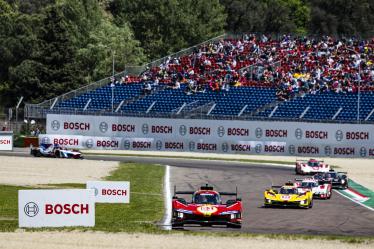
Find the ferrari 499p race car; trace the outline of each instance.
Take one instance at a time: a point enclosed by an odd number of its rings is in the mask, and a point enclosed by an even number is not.
[[[204,226],[219,225],[225,225],[228,227],[237,228],[241,228],[242,216],[242,206],[241,199],[237,197],[237,191],[234,193],[224,192],[220,192],[213,190],[213,187],[207,185],[202,187],[196,191],[177,191],[175,186],[172,204],[172,227],[181,227],[186,224],[196,224]],[[189,203],[184,199],[177,196],[178,195],[192,195],[192,199]],[[221,197],[223,196],[235,196],[235,199],[231,199],[223,203]]]
[[[30,154],[34,156],[35,157],[47,157],[64,158],[83,159],[82,153],[76,150],[70,150],[64,149],[61,147],[57,145],[49,144],[40,144],[40,146],[38,147],[31,147],[31,149]]]
[[[295,183],[289,182],[282,186],[273,186],[269,189],[264,192],[264,207],[284,206],[295,207],[308,208],[312,208],[313,204],[313,194],[310,188],[304,191],[300,191],[298,186]]]
[[[327,181],[322,179],[320,180],[316,179],[312,177],[313,178],[298,179],[294,179],[297,181],[296,184],[300,193],[303,193],[307,191],[312,190],[313,196],[315,198],[326,199],[330,199],[332,194],[332,186],[331,181]]]
[[[307,174],[313,174],[321,172],[327,172],[330,170],[330,166],[322,161],[321,161],[314,159],[309,159],[308,161],[298,160],[296,161],[296,165],[295,170],[296,174],[304,175]]]
[[[317,179],[321,179],[325,181],[330,181],[332,184],[332,188],[341,189],[345,189],[349,187],[348,184],[348,179],[347,172],[337,172],[333,170],[328,171],[330,172],[324,173],[320,173],[315,175],[314,178]]]

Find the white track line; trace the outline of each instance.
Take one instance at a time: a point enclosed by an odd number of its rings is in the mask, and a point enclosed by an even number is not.
[[[372,211],[374,211],[374,209],[368,206],[364,205],[364,204],[353,199],[341,193],[337,190],[334,190],[335,192],[348,199],[368,209]]]
[[[170,166],[168,165],[166,165],[164,181],[164,185],[165,201],[165,213],[163,225],[165,230],[171,230],[171,222],[172,202],[171,198],[170,179]]]

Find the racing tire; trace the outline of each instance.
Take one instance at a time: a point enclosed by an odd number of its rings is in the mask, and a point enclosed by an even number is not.
[[[56,150],[54,154],[54,155],[56,158],[60,158],[60,151]]]
[[[183,224],[179,224],[173,223],[171,224],[172,228],[179,228],[183,227]]]
[[[330,189],[328,196],[327,195],[326,199],[331,199],[332,191]]]
[[[313,206],[313,201],[312,199],[308,207],[306,208],[311,209]]]
[[[41,152],[37,150],[38,151],[34,152],[34,157],[41,157],[42,156]]]

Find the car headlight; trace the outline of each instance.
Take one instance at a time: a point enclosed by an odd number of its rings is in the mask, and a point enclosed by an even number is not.
[[[305,204],[306,202],[306,200],[302,200],[304,201],[300,201],[300,204]]]
[[[230,217],[231,219],[235,219],[236,215],[235,214],[231,214]]]
[[[178,212],[178,218],[183,218],[184,216],[184,214],[180,212]]]
[[[267,204],[268,203],[271,203],[273,201],[269,199],[266,199]]]
[[[341,183],[344,184],[345,182],[345,180],[343,179],[341,179]]]

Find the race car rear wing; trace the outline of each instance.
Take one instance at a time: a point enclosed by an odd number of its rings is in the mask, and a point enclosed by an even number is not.
[[[346,172],[336,172],[339,174],[349,174]]]

